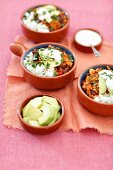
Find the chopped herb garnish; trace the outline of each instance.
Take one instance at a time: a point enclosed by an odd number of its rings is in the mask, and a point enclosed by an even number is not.
[[[34,61],[38,60],[39,56],[38,52],[36,53],[34,53],[33,57],[33,61]]]
[[[110,78],[111,80],[113,77],[113,75],[111,74],[107,74],[106,72],[102,72],[104,73],[101,73],[101,75],[104,75]]]
[[[53,74],[54,77],[57,76],[57,72],[55,70]]]
[[[53,14],[52,19],[57,20],[58,18],[58,16],[54,15]]]
[[[48,28],[51,30],[49,31],[54,31],[54,28],[52,27]]]
[[[40,66],[45,64],[43,63],[45,62],[41,62],[37,64]]]
[[[45,15],[46,13],[46,11],[42,11],[44,12],[41,14]]]
[[[50,13],[55,10],[53,9],[49,9],[48,12]]]
[[[64,62],[64,58],[63,59],[62,57],[61,62]]]
[[[55,62],[56,65],[60,64],[58,63],[60,62]]]
[[[53,49],[52,48],[50,52],[53,53]]]
[[[101,75],[108,75],[106,74],[108,73],[105,72],[101,73]]]
[[[36,68],[37,64],[38,63],[33,63],[32,66],[34,68]]]
[[[106,75],[111,79],[113,79],[113,75]]]
[[[50,67],[50,63],[47,62],[46,67],[46,69],[49,69]]]
[[[69,59],[70,59],[74,60],[73,59],[71,55],[68,55]]]

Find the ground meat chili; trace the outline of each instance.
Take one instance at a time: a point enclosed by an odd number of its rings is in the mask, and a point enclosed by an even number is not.
[[[90,69],[88,74],[86,76],[85,80],[83,80],[82,84],[82,88],[83,90],[87,95],[88,96],[93,99],[95,99],[93,98],[97,95],[99,95],[99,84],[98,86],[99,80],[99,74],[98,74],[100,70],[101,72],[102,68],[98,68],[96,69]]]

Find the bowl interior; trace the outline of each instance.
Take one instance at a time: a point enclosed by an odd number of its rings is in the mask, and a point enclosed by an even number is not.
[[[58,47],[62,50],[64,51],[69,55],[71,55],[74,61],[74,65],[76,62],[75,63],[76,59],[74,55],[71,50],[70,50],[64,46],[56,43],[42,43],[37,45],[36,45],[31,48],[24,53],[22,59],[22,65],[26,71],[27,70],[30,74],[31,72],[24,66],[24,62],[23,62],[27,54],[28,55],[31,51],[32,53],[33,49],[47,48],[49,45],[56,47]],[[62,75],[61,76],[62,76],[66,74],[66,73]],[[71,69],[72,71],[73,66]],[[70,72],[69,70],[67,73]],[[56,76],[59,77],[60,77],[60,76]],[[36,76],[38,76],[37,74]],[[49,78],[48,76],[47,78]]]
[[[29,8],[22,13],[21,17],[21,21],[24,26],[30,30],[37,33],[46,34],[50,34],[58,31],[63,29],[69,24],[69,20],[70,18],[68,12],[64,9],[63,9],[60,7],[56,5],[52,4],[39,4],[41,5],[37,5]],[[56,8],[62,12],[64,12],[67,17],[68,20],[66,24],[61,28],[60,29],[49,32],[45,33],[46,32],[39,32],[32,29],[26,26],[28,25],[24,24],[23,19],[23,17],[26,11],[27,13],[28,10],[32,10],[32,9],[44,6],[46,5],[52,5],[56,7]]]
[[[101,68],[106,69],[107,66],[109,66],[113,71],[113,65],[109,65],[108,63],[108,65],[103,64],[105,65],[102,64],[98,65],[92,66],[85,70],[81,75],[79,80],[80,80],[79,84],[80,83],[81,90],[82,89],[81,84],[82,86],[82,82],[86,77],[86,76],[88,73],[90,69],[91,68],[96,69],[97,68]],[[84,92],[83,89],[82,91]],[[84,94],[86,95],[85,92]]]
[[[86,45],[82,43],[80,43],[77,39],[77,34],[81,32],[82,31],[91,31],[95,33],[100,37],[101,41],[98,43],[92,46],[96,46],[95,47],[102,43],[103,39],[102,34],[101,36],[100,32],[96,31],[98,30],[87,28],[83,28],[85,29],[80,29],[75,32],[74,37],[74,41],[81,46],[86,48],[90,48],[90,45]],[[92,39],[93,39],[93,38],[92,37]]]

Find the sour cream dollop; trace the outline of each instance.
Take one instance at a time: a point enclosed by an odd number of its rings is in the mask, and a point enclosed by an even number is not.
[[[79,31],[78,31],[75,37],[75,39],[78,43],[82,45],[87,46],[93,45],[94,46],[100,43],[101,43],[102,40],[100,35],[95,31],[91,30],[81,30]]]

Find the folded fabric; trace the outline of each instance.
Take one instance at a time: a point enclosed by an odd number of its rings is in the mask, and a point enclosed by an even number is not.
[[[64,121],[60,129],[63,130],[72,130],[78,132],[82,129],[88,128],[92,128],[96,129],[101,133],[109,134],[113,134],[113,116],[101,116],[90,112],[83,107],[79,102],[77,98],[77,79],[79,75],[83,70],[92,65],[97,64],[111,64],[113,61],[113,45],[109,43],[105,42],[104,42],[100,51],[101,55],[100,57],[95,57],[93,53],[89,53],[91,54],[81,52],[76,49],[72,41],[68,39],[64,39],[61,43],[67,46],[68,48],[72,49],[77,59],[76,61],[77,63],[77,68],[76,79],[75,79],[69,84],[66,87],[59,90],[53,91],[46,91],[33,88],[30,84],[25,81],[23,77],[23,72],[20,63],[20,59],[19,57],[12,54],[11,59],[11,61],[7,71],[7,78],[5,96],[4,114],[3,117],[3,124],[9,127],[21,129],[23,129],[19,121],[17,114],[17,110],[21,102],[28,96],[33,95],[31,94],[47,93],[55,96],[61,99],[64,104],[65,108],[65,116]],[[28,48],[32,46],[34,44],[33,43],[23,36],[19,36],[16,38],[16,42],[19,42],[23,44]],[[29,95],[28,93],[29,90]]]

